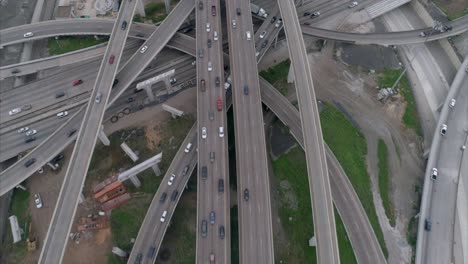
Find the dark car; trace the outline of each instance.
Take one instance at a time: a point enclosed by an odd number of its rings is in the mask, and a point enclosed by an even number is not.
[[[216,16],[216,6],[212,5],[211,10],[212,16]]]
[[[246,188],[244,191],[243,195],[243,199],[246,201],[250,200],[249,199],[249,190]]]
[[[224,181],[223,179],[219,179],[218,182],[218,192],[223,193],[224,191]]]
[[[25,162],[24,166],[27,167],[28,167],[35,163],[37,161],[35,160],[37,159],[33,158],[31,159],[26,162]]]
[[[127,21],[124,21],[121,26],[121,29],[124,30],[126,29],[127,25]]]
[[[112,86],[113,89],[119,82],[119,80],[118,79],[114,79]]]
[[[220,78],[217,76],[215,79],[215,83],[216,87],[219,87],[220,85]]]
[[[202,237],[207,237],[207,222],[206,220],[202,220],[201,229],[201,233]]]
[[[208,38],[207,43],[208,48],[211,48],[212,46],[212,42],[210,38],[209,40]]]
[[[205,92],[206,90],[206,83],[204,79],[201,79],[200,82],[200,87],[202,92]]]
[[[73,81],[72,85],[75,86],[77,86],[83,83],[84,82],[80,79],[78,80]]]
[[[115,55],[111,55],[109,59],[109,64],[113,64],[115,59]]]
[[[445,25],[443,29],[445,30],[443,31],[448,31],[452,30],[452,26],[450,25]]]
[[[202,167],[201,175],[202,179],[207,179],[207,175],[208,177],[207,172],[207,167],[205,166]]]
[[[23,112],[24,111],[29,110],[33,107],[29,104],[25,105],[22,107]]]
[[[11,71],[12,74],[16,74],[21,72],[20,71],[19,69],[15,69]]]
[[[198,56],[199,58],[203,58],[204,56],[204,50],[203,49],[199,49],[198,52]]]
[[[249,89],[247,85],[245,85],[244,88],[244,95],[248,95],[249,93]]]
[[[160,202],[163,203],[164,203],[167,197],[167,193],[165,192],[161,195]]]
[[[198,8],[199,6],[199,10],[203,10],[203,2],[201,1],[199,1]]]
[[[222,224],[219,228],[219,235],[220,239],[224,239],[225,237],[225,229],[223,225]]]
[[[154,257],[155,253],[155,247],[150,247],[149,251],[148,252],[148,258],[150,258],[150,259]]]
[[[309,12],[305,12],[304,15],[304,17],[309,16],[312,14]]]
[[[432,224],[430,220],[429,219],[425,219],[425,223],[424,227],[426,231],[431,231],[431,228]]]
[[[187,173],[189,169],[189,165],[186,165],[183,170],[182,175],[183,176],[185,176]]]
[[[139,253],[136,258],[135,260],[135,264],[140,264],[143,258],[143,257],[142,253]]]
[[[56,163],[64,158],[64,155],[65,154],[61,153],[55,157],[51,160],[52,163]]]
[[[212,211],[210,213],[210,224],[213,225],[215,224],[215,213],[216,212]]]
[[[261,48],[265,48],[267,46],[268,42],[268,40],[266,40],[262,43]]]
[[[277,17],[275,16],[273,16],[270,21],[271,25],[272,24],[276,21]]]
[[[209,111],[209,120],[212,121],[214,120],[214,112],[213,111]]]
[[[239,17],[241,14],[241,9],[240,8],[236,8],[236,12]]]
[[[73,129],[69,131],[68,130],[67,136],[70,137],[76,133],[77,129]]]
[[[29,143],[36,140],[36,137],[28,137],[25,139],[25,143]]]
[[[127,99],[127,103],[130,103],[135,101],[136,100],[132,97],[131,97]]]
[[[209,155],[210,162],[213,163],[215,159],[215,152],[210,152]]]
[[[171,196],[171,201],[175,201],[176,200],[178,195],[178,191],[176,190],[174,190]]]
[[[65,92],[63,91],[56,93],[55,98],[60,98],[64,96],[65,96]]]

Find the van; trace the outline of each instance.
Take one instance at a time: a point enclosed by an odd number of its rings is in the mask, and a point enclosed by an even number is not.
[[[61,92],[56,93],[55,98],[60,98],[64,96],[65,96],[65,92],[63,91],[59,91]]]
[[[189,153],[192,147],[192,143],[188,143],[185,149],[185,153]]]
[[[210,162],[213,163],[215,159],[215,152],[210,152],[209,154]]]

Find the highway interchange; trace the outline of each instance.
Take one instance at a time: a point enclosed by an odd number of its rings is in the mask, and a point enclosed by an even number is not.
[[[233,82],[233,87],[241,87],[238,89],[233,89],[234,104],[235,118],[235,131],[237,140],[238,139],[243,137],[239,136],[247,133],[253,137],[258,131],[258,139],[253,140],[251,141],[256,143],[243,142],[236,142],[236,144],[239,144],[236,149],[245,149],[246,153],[255,153],[248,150],[248,149],[253,147],[253,151],[261,151],[256,153],[253,157],[258,160],[265,160],[265,166],[259,168],[261,172],[253,172],[257,175],[263,175],[263,179],[261,177],[254,182],[250,182],[245,186],[249,186],[250,192],[254,191],[255,196],[250,195],[248,203],[245,207],[240,206],[240,210],[247,210],[243,214],[248,216],[243,220],[242,215],[243,215],[240,211],[241,233],[240,231],[241,243],[241,258],[243,263],[258,262],[261,260],[269,259],[266,263],[272,263],[274,255],[273,252],[273,241],[271,232],[271,209],[269,209],[269,192],[268,175],[266,163],[266,157],[265,137],[263,129],[263,126],[258,124],[263,123],[260,99],[260,87],[262,82],[259,83],[257,70],[256,66],[255,53],[257,51],[254,46],[256,41],[258,47],[261,42],[260,38],[258,37],[260,30],[258,30],[253,41],[249,41],[246,34],[235,34],[231,33],[235,30],[238,30],[242,32],[250,31],[253,36],[253,29],[251,25],[252,23],[249,8],[246,2],[238,1],[240,2],[231,2],[227,5],[228,15],[228,27],[230,46],[231,53],[230,54],[231,67]],[[216,156],[215,163],[213,163],[213,174],[220,175],[224,175],[225,182],[230,182],[228,181],[227,160],[227,134],[225,135],[225,139],[219,143],[219,138],[217,134],[217,130],[221,125],[226,129],[226,118],[225,111],[228,105],[223,91],[224,77],[222,49],[221,40],[222,40],[220,16],[222,14],[219,10],[219,16],[212,16],[211,13],[210,5],[207,3],[205,4],[206,10],[205,19],[209,19],[212,26],[211,30],[217,29],[220,34],[219,38],[220,40],[218,46],[216,42],[213,42],[213,48],[210,49],[208,53],[205,54],[207,60],[204,60],[197,58],[197,64],[196,66],[197,70],[198,84],[201,77],[199,76],[205,76],[207,81],[206,85],[208,93],[204,94],[208,96],[200,96],[201,92],[199,90],[198,103],[198,113],[199,121],[197,122],[198,126],[198,138],[195,132],[191,131],[183,145],[181,146],[181,151],[183,148],[188,139],[190,142],[194,141],[193,136],[197,137],[198,141],[203,143],[206,142],[206,148],[204,150],[200,145],[199,153],[205,153],[202,155],[198,155],[198,164],[204,164],[209,163],[209,152],[212,152],[208,149],[215,149]],[[98,105],[101,110],[96,112],[95,114],[98,116],[100,115],[100,119],[93,121],[95,124],[95,129],[89,131],[90,135],[94,135],[94,141],[87,144],[83,144],[83,142],[80,142],[80,138],[92,138],[92,136],[82,136],[80,132],[87,133],[82,129],[78,129],[80,133],[78,137],[78,141],[76,146],[81,146],[82,149],[86,147],[89,151],[82,153],[91,153],[95,143],[98,130],[100,129],[100,125],[104,116],[104,111],[106,108],[106,100],[101,104],[94,104],[97,93],[97,89],[93,89],[90,96],[89,90],[81,91],[80,94],[76,94],[76,102],[74,110],[68,110],[69,112],[68,122],[58,127],[62,123],[55,120],[60,120],[56,118],[52,118],[46,123],[56,123],[52,126],[48,126],[40,127],[44,135],[43,140],[55,130],[57,129],[57,131],[49,137],[49,139],[44,140],[42,144],[38,146],[37,152],[41,147],[45,150],[49,150],[43,152],[43,162],[37,162],[43,164],[48,158],[53,156],[60,152],[60,149],[74,140],[75,136],[70,137],[66,136],[64,132],[68,131],[78,124],[83,118],[84,106],[89,97],[89,106]],[[317,197],[328,197],[324,202],[329,204],[323,209],[329,213],[319,214],[322,216],[327,216],[329,224],[320,225],[320,228],[317,228],[319,221],[314,218],[316,226],[317,246],[319,252],[318,256],[321,263],[339,263],[338,250],[336,244],[336,237],[333,237],[334,230],[326,231],[328,227],[329,228],[334,229],[333,210],[331,204],[331,195],[335,196],[335,193],[331,192],[329,186],[327,192],[327,188],[322,188],[325,194],[321,194]],[[125,80],[125,83],[119,83],[116,88],[109,100],[109,105],[117,101],[119,97],[131,84],[139,74],[141,74],[143,70],[147,66],[154,56],[149,56],[141,63],[142,59],[135,58],[131,57],[129,62],[124,66],[119,65],[121,71],[117,77],[119,79]],[[208,259],[209,255],[215,250],[218,262],[228,262],[230,258],[229,252],[230,248],[229,242],[221,243],[217,241],[216,233],[216,229],[212,228],[213,230],[208,231],[209,236],[209,240],[200,242],[199,243],[198,239],[200,239],[200,234],[197,234],[197,259],[201,261]],[[209,216],[207,212],[211,211],[210,207],[216,209],[216,212],[221,212],[220,214],[216,214],[216,224],[220,223],[229,226],[229,207],[228,192],[225,192],[224,196],[220,203],[212,204],[209,206],[207,205],[203,206],[204,203],[199,200],[198,204],[200,207],[198,213],[202,215],[198,219],[208,219]],[[162,28],[168,30],[167,32],[162,31],[157,33],[168,37],[162,38],[157,42],[153,41],[151,36],[147,42],[152,44],[148,46],[154,49],[152,50],[148,49],[149,54],[158,54],[166,44],[169,44],[169,40],[175,32],[176,29],[180,26],[182,21],[180,20],[181,14],[175,14],[171,13],[173,18],[174,22],[169,22],[165,26],[163,23]],[[248,165],[244,165],[246,170],[245,173],[239,173],[239,167],[244,163],[255,160],[247,155],[243,154],[243,158],[238,158],[237,162],[238,170],[238,183],[240,187],[239,189],[238,196],[239,204],[243,204],[244,197],[242,185],[242,181],[245,180],[249,181],[248,175],[250,174],[249,170],[253,170],[252,169],[257,166]],[[293,18],[298,16],[294,13],[288,14],[283,14],[285,23],[288,23],[286,27],[286,35],[288,36],[288,31],[290,36],[288,37],[294,36],[293,38],[298,38],[298,36],[301,36],[301,32],[299,28],[298,20],[294,21],[295,19],[288,20],[288,18]],[[177,156],[174,160],[175,167],[171,164],[170,170],[177,171],[180,173],[183,164],[190,164],[190,171],[195,167],[195,163],[194,159],[195,154],[194,150],[190,155],[181,155],[185,157]],[[204,198],[205,200],[205,204],[212,200],[209,195],[216,194],[218,188],[216,178],[211,174],[211,170],[207,170],[209,171],[208,181],[205,182],[212,186],[205,186],[209,190],[202,192],[203,186],[203,182],[199,182],[199,192],[205,193],[208,195]],[[55,250],[47,250],[47,247],[44,247],[43,253],[41,255],[44,259],[41,258],[42,263],[49,263],[55,259],[61,259],[63,255],[63,251],[64,247],[59,246],[55,246]],[[201,30],[197,30],[197,48],[194,50],[198,51],[200,45],[206,45],[207,34],[205,36],[206,30],[205,32],[206,27],[205,22],[199,22],[200,17],[197,14],[197,29],[203,29]],[[210,109],[216,107],[216,103],[218,98],[222,98],[223,103],[222,107],[223,107],[222,113],[218,120],[218,115],[216,115],[215,122],[210,122],[208,114],[202,114],[205,113],[209,113]],[[153,229],[153,233],[150,234],[155,234],[158,232],[163,232],[153,236],[159,240],[153,242],[159,247],[161,241],[166,227],[167,229],[167,224],[162,224],[164,231],[160,230],[161,226],[158,227],[159,222],[155,223],[157,224],[152,224],[153,222],[146,223],[148,225]],[[179,12],[183,13],[182,17],[186,17],[192,10],[195,4],[193,0],[191,1],[188,0],[180,2],[184,4],[182,4],[178,7]],[[113,67],[114,74],[110,73],[103,74],[107,77],[104,86],[108,86],[107,90],[102,90],[105,94],[110,95],[110,90],[113,79],[118,67]],[[321,152],[319,161],[325,163],[325,167],[322,170],[322,174],[326,175],[328,170],[326,166],[325,158],[325,149],[323,145],[323,141],[318,143],[319,148],[318,152]],[[189,51],[189,54],[194,54],[193,45],[189,48],[189,46],[185,40],[174,45],[177,49],[178,46],[180,50]],[[248,16],[243,16],[237,20],[237,29],[232,28],[229,22],[234,18],[239,17],[236,13],[237,6],[241,6],[241,14],[249,14]],[[121,14],[129,16],[133,15],[133,11],[127,11],[125,12],[119,12],[119,16],[115,23],[114,29],[113,31],[119,32],[121,23]],[[45,101],[39,104],[44,105],[44,112],[50,117],[55,117],[56,113],[61,111],[60,107],[55,108],[51,111],[47,107]],[[127,36],[126,34],[130,34],[132,30],[125,30],[125,35],[117,40],[114,40],[115,36],[119,36],[119,34],[112,33],[109,43],[113,44],[113,41],[118,41],[115,43],[123,43]],[[175,189],[179,190],[179,198],[187,181],[182,177],[176,183],[174,187]],[[51,152],[50,149],[50,145],[44,143],[50,142],[54,140],[54,135],[59,135],[60,133],[63,140],[55,141],[57,149]],[[211,126],[207,127],[209,132],[215,132],[213,133],[209,133],[206,141],[201,136],[201,127],[204,126],[199,124],[211,124]],[[285,5],[286,8],[279,9],[284,13],[290,10],[294,10],[292,0],[290,3],[284,2],[280,2],[280,5]],[[298,63],[302,63],[303,66],[296,68],[304,68],[308,67],[308,63],[298,62],[299,59],[297,55],[291,53],[291,58],[293,62],[293,66],[296,62]],[[266,228],[265,232],[261,230],[259,232],[260,235],[256,235],[251,229],[242,229],[252,225],[255,226],[259,226],[258,229],[262,228]],[[326,241],[326,239],[322,240],[319,236],[319,231],[327,233],[332,234],[329,238],[328,246],[326,243],[321,241]],[[276,36],[280,29],[273,33],[275,29],[273,29],[274,24],[269,23],[265,22],[261,27],[270,28],[273,36]],[[30,168],[26,168],[29,172],[24,173],[23,179],[26,178],[41,166],[39,165]],[[248,90],[248,94],[251,101],[249,102],[242,102],[246,96],[243,82],[246,82],[249,88]],[[244,56],[240,56],[237,58],[232,54],[241,54],[241,52],[235,52],[235,48],[239,48],[244,52],[250,52],[249,55]],[[310,87],[313,94],[313,88],[311,80],[302,80],[300,78],[295,80],[299,85],[302,81],[311,83],[303,87]],[[209,58],[213,62],[213,66],[214,70],[211,74],[207,71],[207,64]],[[257,60],[261,59],[261,58],[273,41],[273,38],[270,38],[268,45],[265,49],[261,49],[261,53],[260,58],[257,58]],[[159,220],[158,215],[162,212],[159,207],[158,210],[153,212],[148,211],[148,215],[152,214],[157,216],[153,220]],[[177,202],[176,200],[175,203],[171,204],[168,208],[169,213],[168,218],[169,220]],[[81,184],[73,184],[75,191],[72,192],[76,194],[76,198],[79,194]],[[220,87],[216,88],[216,84],[214,84],[214,77],[219,75],[220,79]],[[43,34],[43,37],[47,36],[51,36],[57,33],[50,33],[54,30],[47,29]],[[158,190],[158,191],[154,198],[153,203],[159,202],[160,201],[156,198],[166,189]],[[86,170],[84,169],[82,173],[83,177],[75,177],[77,182],[84,181],[84,178]],[[266,242],[266,244],[256,243],[256,238],[264,236],[267,237],[260,239]],[[100,70],[97,79],[96,84],[99,88],[99,81],[103,75]],[[104,66],[109,57],[109,53],[107,51],[104,57],[103,64]],[[295,52],[305,52],[305,48],[298,48],[293,50]],[[70,166],[68,170],[79,174],[79,171]],[[68,233],[66,229],[60,230],[62,237],[65,233],[65,238]],[[227,238],[223,241],[230,241],[229,236],[229,227],[226,233]],[[19,40],[19,36],[14,36],[10,38],[13,39],[9,44],[14,43],[15,37]],[[379,254],[381,254],[381,251],[374,256],[373,260],[380,258]],[[315,100],[313,96],[312,99],[308,100],[307,102],[315,104]],[[241,106],[242,108],[242,112],[238,113],[241,110],[236,110],[236,105]],[[306,110],[308,111],[301,110],[301,114],[304,112],[309,112],[313,114],[314,110]],[[0,114],[4,114],[10,106],[9,106],[2,110]],[[71,221],[72,217],[66,217],[62,219],[66,221]],[[75,208],[77,199],[72,197],[71,203],[75,203]],[[403,36],[405,38],[414,39],[413,35],[411,36],[407,35]],[[149,249],[140,246],[143,253]],[[139,253],[135,251],[132,252],[131,258],[136,256],[134,255]],[[63,79],[64,83],[70,83],[70,79]],[[254,210],[248,208],[254,205],[257,211],[252,211]],[[70,107],[69,100],[63,107]],[[249,223],[255,218],[258,222],[254,223],[255,224]],[[264,155],[265,158],[258,158],[258,154]],[[53,90],[49,95],[45,95],[45,98],[54,94]],[[11,188],[16,184],[12,182],[8,188]],[[460,107],[459,113],[463,114],[463,108]],[[76,149],[72,157],[72,162],[75,155],[77,155]],[[107,50],[112,49],[112,45],[108,45]],[[90,81],[96,79],[96,77],[89,77]],[[313,138],[321,139],[321,134]],[[80,168],[87,168],[87,166],[82,166],[75,165]],[[124,45],[121,45],[120,54],[123,50]],[[313,178],[311,178],[311,190],[313,187],[313,183],[312,185]],[[118,56],[116,65],[118,65],[118,61],[121,56]],[[317,123],[317,115],[315,111],[315,119]],[[197,226],[199,230],[201,225],[199,222]],[[68,226],[65,224],[57,224],[60,226]],[[303,109],[306,104],[303,103],[301,109]],[[166,180],[169,174],[169,170],[168,169],[168,173],[165,177]],[[94,53],[90,58],[98,54],[99,53]],[[334,164],[335,172],[337,169],[336,164]],[[303,43],[303,41],[299,41],[295,44]],[[141,233],[145,224],[145,222],[144,223],[140,232]],[[256,116],[252,115],[257,112],[259,114]],[[2,126],[0,129],[4,129],[3,126],[3,119],[2,121]],[[244,129],[244,132],[237,132],[242,129]],[[179,155],[184,154],[183,152],[179,151]],[[302,76],[302,74],[297,74],[296,72],[296,76]],[[312,120],[312,118],[304,118],[307,120]],[[319,134],[320,132],[320,127],[318,124],[318,128]],[[31,153],[23,159],[26,160]],[[82,154],[84,158],[87,157],[86,154]],[[150,244],[145,244],[145,247],[152,245]],[[132,7],[126,7],[133,10],[134,6]],[[138,249],[137,244],[136,244],[134,249]],[[82,35],[84,31],[78,31]],[[138,56],[138,52],[136,52],[134,56]],[[200,100],[208,100],[206,101],[201,101],[204,103],[200,103]],[[258,213],[262,210],[267,210],[264,212]],[[61,243],[59,242],[64,240],[57,240],[57,243]],[[128,18],[124,18],[129,21],[132,20]],[[47,253],[44,257],[43,255],[45,251]],[[344,39],[345,41],[347,36],[343,36]],[[125,69],[133,69],[134,71],[127,70]],[[107,32],[111,32],[108,30],[111,28],[107,28]],[[248,127],[249,126],[255,125],[252,128]],[[50,242],[45,244],[50,246]],[[171,16],[165,21],[170,20]],[[110,21],[111,25],[115,22]],[[199,85],[198,90],[202,89]],[[249,122],[250,117],[253,121]],[[17,132],[10,129],[11,132]],[[198,173],[201,173],[201,170],[198,170]],[[462,25],[460,31],[463,27],[463,24],[459,24]],[[201,195],[197,196],[202,199]],[[110,23],[106,21],[102,23]],[[275,106],[271,106],[272,110]],[[37,117],[41,119],[45,117]],[[315,168],[318,166],[314,165],[313,167]],[[324,178],[328,179],[328,175]],[[66,210],[61,210],[59,211],[63,212]],[[5,176],[5,173],[0,174]],[[255,205],[256,201],[259,204]],[[69,207],[73,210],[74,207]],[[316,212],[313,216],[316,217]],[[291,47],[292,43],[290,43],[290,49]],[[328,182],[325,186],[330,184]],[[314,191],[313,193],[315,196],[316,194]],[[63,199],[59,199],[59,204],[61,200]],[[314,206],[314,213],[316,209]],[[146,240],[142,238],[143,242]],[[361,254],[355,253],[359,256]],[[319,253],[323,250],[322,254]],[[214,19],[211,17],[217,17]],[[407,40],[410,42],[413,40]],[[307,56],[303,56],[304,59]],[[88,118],[85,118],[85,122]],[[459,127],[463,127],[463,123],[462,125]],[[306,125],[308,127],[312,125]],[[307,143],[306,145],[306,151],[307,149]],[[447,166],[451,168],[451,165]],[[199,179],[202,177],[199,175]],[[2,195],[4,192],[2,189]],[[260,199],[257,201],[254,199]],[[264,224],[265,222],[270,224]],[[200,233],[200,230],[196,231]],[[327,246],[321,246],[326,244]],[[7,114],[5,117],[8,118]],[[22,169],[25,170],[24,166]],[[246,223],[242,224],[243,221]],[[130,51],[129,55],[132,53]],[[329,158],[327,153],[327,158]],[[266,219],[261,219],[264,217]],[[97,113],[102,113],[100,114],[96,114]],[[185,178],[188,179],[188,176]],[[314,199],[311,200],[314,202]],[[134,27],[132,24],[132,28]],[[57,31],[55,28],[55,32]],[[92,68],[88,66],[90,69]],[[283,120],[283,122],[287,122]],[[297,124],[295,127],[297,128]],[[304,127],[301,129],[305,129]],[[168,221],[164,223],[168,223]],[[62,252],[58,251],[62,250]],[[378,252],[378,250],[374,252]],[[2,106],[3,109],[3,103]],[[3,155],[3,149],[2,152]]]

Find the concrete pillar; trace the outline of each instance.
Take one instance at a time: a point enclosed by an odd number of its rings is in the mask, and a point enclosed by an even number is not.
[[[98,136],[101,141],[105,146],[109,146],[110,145],[110,141],[104,132],[104,128],[101,124],[101,128],[99,133]]]
[[[316,247],[317,243],[316,241],[316,237],[314,235],[309,241],[309,246],[314,247]]]
[[[170,94],[173,92],[172,85],[170,82],[170,78],[168,77],[169,78],[164,78],[164,82],[167,90],[167,93]]]
[[[292,65],[291,64],[289,70],[287,80],[288,83],[293,83],[295,81],[295,77]]]
[[[85,197],[82,192],[81,192],[79,196],[79,203],[83,203],[85,199]]]
[[[169,14],[171,10],[171,5],[170,7],[171,3],[171,0],[165,0],[166,15],[167,14]]]
[[[159,164],[154,164],[152,167],[153,170],[156,175],[157,176],[161,176],[162,174],[160,169],[158,165]]]
[[[145,90],[150,101],[154,101],[155,99],[153,92],[151,88],[151,85],[147,85],[149,86],[145,86],[143,89]]]
[[[132,176],[129,178],[134,185],[135,187],[139,188],[141,185],[141,183],[135,174],[134,176]]]
[[[52,170],[56,170],[57,168],[58,167],[54,167],[56,166],[50,162],[47,163],[47,164]]]
[[[136,14],[138,14],[142,16],[143,17],[145,17],[146,16],[144,6],[143,0],[138,0],[136,8]]]
[[[26,188],[20,184],[15,187],[23,190],[26,191]]]
[[[274,48],[276,48],[278,41],[278,35],[280,34],[276,35],[275,39],[274,40]]]
[[[137,154],[124,142],[120,145],[120,146],[129,157],[135,162],[139,159]]]

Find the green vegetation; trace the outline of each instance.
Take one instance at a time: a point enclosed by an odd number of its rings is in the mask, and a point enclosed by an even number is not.
[[[395,226],[395,215],[393,206],[391,200],[391,193],[390,195],[391,187],[391,182],[389,176],[389,170],[390,170],[388,162],[388,152],[387,147],[385,143],[382,139],[379,139],[378,144],[378,157],[379,179],[378,178],[379,186],[379,190],[380,194],[386,214],[389,220],[391,226]]]
[[[13,237],[10,228],[9,223],[5,230],[5,240],[2,245],[2,253],[5,254],[5,258],[8,263],[22,263],[25,259],[27,252],[26,244],[25,239],[28,237],[29,225],[31,222],[31,217],[29,209],[30,193],[26,191],[19,189],[15,189],[13,195],[10,210],[10,215],[14,215],[17,216],[19,227],[23,229],[25,233],[21,236],[23,240],[13,245]]]
[[[231,208],[230,212],[231,232],[231,263],[234,264],[239,264],[239,237],[238,216],[238,209],[237,205]]]
[[[109,39],[106,37],[102,37],[97,40],[93,37],[85,36],[87,37],[72,36],[74,37],[69,36],[65,37],[61,37],[58,39],[50,38],[48,41],[48,48],[50,55],[58,55],[78,50],[86,48],[100,44],[105,42]]]
[[[414,129],[416,133],[420,136],[422,136],[422,131],[421,126],[419,122],[419,117],[413,93],[411,87],[410,83],[406,75],[404,75],[399,82],[396,87],[395,87],[398,91],[403,97],[407,104],[403,117],[403,122],[405,126],[411,129]],[[392,87],[395,82],[403,71],[399,69],[387,69],[378,74],[378,83],[379,87],[383,88],[388,87]]]
[[[287,78],[289,70],[290,62],[289,58],[286,60],[266,70],[260,72],[260,76],[261,76],[265,79],[277,89],[284,95],[287,95],[288,93],[289,84],[287,82]]]
[[[415,253],[414,253],[416,248],[418,223],[418,218],[414,217],[412,217],[409,222],[406,236],[408,242],[412,249],[413,254],[412,257],[412,262],[410,263],[414,263],[415,261]]]
[[[145,8],[146,18],[151,20],[153,23],[157,23],[163,21],[166,17],[165,4],[163,3],[150,3],[145,6]]]
[[[468,2],[465,1],[467,0],[449,1],[437,0],[433,0],[434,4],[439,8],[446,14],[448,19],[452,21],[463,16],[468,14]]]
[[[324,139],[337,158],[350,180],[365,210],[378,239],[384,255],[388,256],[382,231],[380,226],[378,220],[373,202],[373,198],[371,188],[371,181],[366,169],[366,162],[365,158],[367,153],[367,145],[364,138],[357,128],[353,126],[351,122],[340,111],[329,104],[325,104],[320,116],[323,134]]]
[[[311,203],[305,156],[303,150],[299,147],[295,147],[286,154],[284,154],[273,163],[273,169],[275,176],[277,185],[274,189],[279,191],[280,201],[278,213],[280,217],[283,229],[288,241],[275,248],[276,259],[285,263],[316,263],[316,253],[315,248],[309,247],[308,242],[314,234]],[[336,214],[337,233],[339,244],[340,256],[342,263],[357,263],[353,251],[342,222],[339,215]]]

